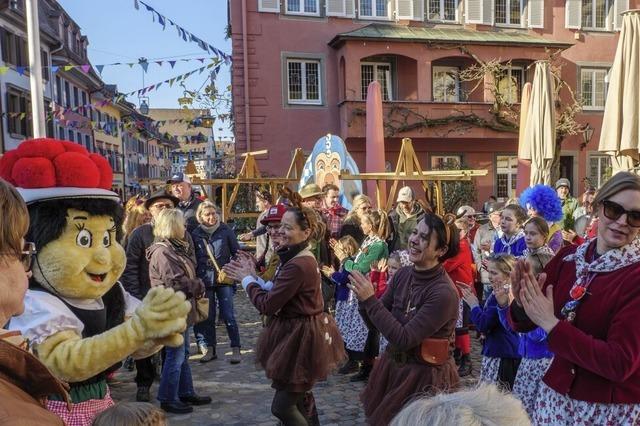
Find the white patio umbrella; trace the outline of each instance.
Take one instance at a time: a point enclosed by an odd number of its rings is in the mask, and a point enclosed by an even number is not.
[[[609,153],[612,157],[612,166],[614,174],[620,171],[633,169],[633,162],[639,160],[640,144],[640,134],[639,130],[640,122],[640,84],[638,80],[640,73],[640,10],[631,10],[624,13],[621,32],[618,43],[615,57],[609,78],[609,85],[599,144],[599,151]]]
[[[526,125],[523,135],[523,141],[529,149],[522,149],[523,159],[531,160],[530,185],[541,183],[551,185],[551,166],[555,153],[556,136],[554,99],[554,84],[549,61],[537,61],[527,115]]]

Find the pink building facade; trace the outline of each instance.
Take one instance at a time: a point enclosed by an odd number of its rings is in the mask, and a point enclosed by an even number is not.
[[[365,97],[368,83],[377,79],[383,86],[386,160],[395,165],[402,137],[410,137],[423,168],[429,170],[460,163],[469,168],[489,170],[488,176],[476,179],[478,207],[490,194],[505,199],[512,195],[516,180],[517,131],[502,128],[491,113],[497,87],[500,95],[517,102],[523,84],[533,79],[535,61],[557,54],[563,77],[584,106],[576,121],[594,130],[588,143],[583,133],[565,138],[561,153],[561,175],[572,180],[574,195],[579,195],[588,183],[598,187],[607,174],[610,160],[597,152],[610,66],[615,54],[622,11],[640,6],[640,0],[235,0],[229,1],[233,56],[232,88],[237,151],[268,149],[270,153],[259,161],[261,170],[273,175],[284,175],[295,147],[311,150],[316,140],[328,132],[340,136],[363,171],[365,162]],[[488,75],[477,84],[462,80],[459,73],[479,62],[497,61],[508,67],[498,81]],[[464,116],[470,120],[451,120],[451,116]]]

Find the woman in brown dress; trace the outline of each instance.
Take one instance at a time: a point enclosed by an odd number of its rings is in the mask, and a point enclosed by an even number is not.
[[[455,255],[458,248],[458,233],[453,226],[453,219],[447,224],[438,216],[428,212],[410,235],[408,242],[409,258],[415,265],[401,268],[393,277],[381,299],[374,297],[374,289],[369,280],[355,270],[351,275],[351,287],[360,301],[361,315],[389,341],[389,345],[374,367],[367,385],[361,396],[368,422],[373,425],[387,425],[403,406],[415,396],[451,390],[457,387],[459,379],[453,356],[455,327],[458,314],[458,293],[442,265],[443,261]]]
[[[317,381],[326,379],[329,373],[343,363],[346,357],[343,342],[333,318],[324,312],[318,264],[307,245],[317,225],[317,215],[310,209],[303,207],[288,208],[281,221],[281,233],[284,241],[277,253],[281,261],[273,283],[258,280],[250,262],[235,260],[226,265],[224,269],[232,278],[241,281],[251,301],[260,313],[270,317],[258,340],[256,350],[256,362],[266,371],[266,376],[272,380],[272,387],[276,390],[271,409],[272,413],[286,425],[307,425],[308,421],[299,408],[303,403],[303,399],[311,396],[309,392]]]

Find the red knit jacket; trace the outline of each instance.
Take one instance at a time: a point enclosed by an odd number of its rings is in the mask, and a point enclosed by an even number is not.
[[[554,354],[554,359],[543,380],[549,387],[576,400],[605,403],[640,403],[640,326],[638,322],[640,315],[640,262],[612,272],[596,274],[589,288],[589,292],[583,299],[573,323],[562,320],[552,329],[548,336],[549,348]],[[557,318],[562,319],[560,312],[565,303],[570,299],[569,292],[576,279],[576,262],[563,261],[564,257],[575,252],[578,247],[573,245],[561,249],[545,268],[547,275],[546,285],[553,285],[554,310]],[[525,317],[524,310],[513,303],[509,311],[509,320],[516,331],[527,332],[537,327]],[[596,246],[594,241],[587,252],[587,259],[591,259]]]
[[[475,292],[473,284],[474,283],[473,258],[469,242],[465,237],[459,241],[459,252],[453,257],[444,261],[443,266],[454,284],[458,281],[466,284],[470,286],[470,289]]]

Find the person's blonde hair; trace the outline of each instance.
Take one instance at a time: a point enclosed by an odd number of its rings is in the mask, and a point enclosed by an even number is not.
[[[23,250],[23,239],[27,232],[29,227],[29,215],[26,204],[16,189],[10,184],[0,178],[0,256],[7,256],[19,258]]]
[[[146,223],[149,214],[148,210],[145,206],[145,197],[135,196],[129,199],[125,205],[125,217],[122,225],[123,235],[122,239],[123,243],[133,231],[138,227]]]
[[[183,212],[177,209],[163,209],[155,219],[153,230],[154,237],[157,239],[185,239],[185,224]]]
[[[136,402],[120,402],[97,415],[93,421],[92,426],[162,426],[166,425],[166,416],[163,410],[150,403]]]
[[[357,253],[359,249],[359,245],[355,238],[350,235],[345,235],[339,239],[339,243],[340,243],[344,251],[347,256],[353,256]]]
[[[389,223],[388,218],[386,212],[379,210],[372,210],[364,215],[364,219],[366,219],[372,226],[373,230],[378,236],[384,240],[386,240],[389,234]]]
[[[196,218],[198,222],[199,223],[203,223],[202,215],[203,215],[206,209],[213,209],[218,215],[220,214],[219,210],[215,204],[209,200],[204,200],[198,207],[196,213]]]
[[[452,393],[443,393],[430,397],[421,397],[409,403],[392,419],[390,426],[447,426],[451,425],[462,426],[520,426],[531,425],[529,418],[520,400],[510,394],[501,392],[495,385],[484,384],[476,388]]]
[[[366,203],[372,205],[371,200],[368,196],[363,194],[358,194],[353,200],[351,209],[345,218],[345,221],[351,219],[355,220],[358,224],[360,221],[357,212],[360,207]]]
[[[608,180],[604,184],[596,193],[593,204],[596,206],[607,200],[619,192],[626,190],[631,190],[640,191],[640,176],[629,172],[618,172]]]
[[[500,272],[509,276],[515,267],[516,263],[515,257],[509,254],[505,253],[494,253],[487,258],[487,262],[493,263]]]

